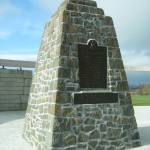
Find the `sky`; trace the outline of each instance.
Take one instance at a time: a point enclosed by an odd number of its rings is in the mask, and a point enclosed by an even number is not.
[[[0,59],[8,59],[25,60],[36,61],[37,56],[44,28],[45,23],[50,20],[52,15],[57,9],[60,4],[63,0],[10,0],[0,0]],[[119,0],[96,0],[98,7],[102,8],[107,16],[111,16],[113,19],[121,51],[124,62],[125,65],[144,66],[150,66],[150,14],[150,10],[149,8],[150,4],[150,0],[127,0],[123,1]]]

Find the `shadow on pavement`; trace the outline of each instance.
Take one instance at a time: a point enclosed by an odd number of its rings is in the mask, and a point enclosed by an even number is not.
[[[139,127],[138,129],[140,134],[140,138],[141,140],[142,146],[149,145],[150,145],[150,126],[145,126],[147,127]]]
[[[3,111],[5,112],[0,112],[0,125],[8,122],[20,119],[24,119],[25,117],[25,111],[5,111],[7,112]]]

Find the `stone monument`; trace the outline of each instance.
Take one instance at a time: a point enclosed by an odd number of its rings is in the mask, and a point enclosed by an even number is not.
[[[39,52],[35,70],[35,74],[33,78],[23,132],[23,137],[37,149],[40,150],[120,150],[140,146],[140,140],[132,104],[125,71],[120,51],[112,18],[104,15],[104,11],[100,8],[97,8],[96,2],[91,0],[64,0],[56,12],[52,17],[50,21],[46,24]]]

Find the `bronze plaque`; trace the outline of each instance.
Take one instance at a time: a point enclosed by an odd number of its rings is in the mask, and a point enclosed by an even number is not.
[[[83,45],[79,44],[78,49],[79,67],[79,71],[80,87],[83,88],[107,88],[107,48],[105,47],[95,45],[94,47],[91,47],[91,45]]]
[[[108,103],[117,103],[118,101],[118,93],[74,93],[74,104],[93,104]]]

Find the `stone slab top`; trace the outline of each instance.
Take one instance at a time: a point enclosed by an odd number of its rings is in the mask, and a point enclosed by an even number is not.
[[[93,7],[97,7],[97,5],[96,1],[90,0],[65,0],[65,2],[78,4],[83,5],[92,6]]]

